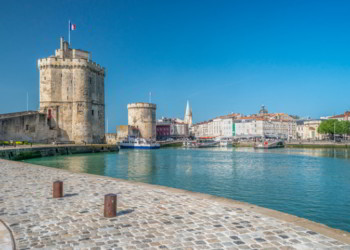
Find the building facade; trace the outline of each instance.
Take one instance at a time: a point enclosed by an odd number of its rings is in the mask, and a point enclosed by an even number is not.
[[[300,140],[322,140],[326,138],[326,135],[320,134],[318,132],[318,128],[320,125],[322,121],[323,120],[317,119],[311,119],[309,120],[300,120],[296,122],[296,129],[297,133],[296,138]]]
[[[281,113],[268,113],[266,107],[262,106],[258,114],[248,116],[244,116],[238,113],[218,117],[211,120],[199,123],[193,125],[192,131],[197,138],[206,137],[226,137],[243,138],[272,137],[277,138],[292,139],[296,138],[296,124],[293,118],[287,114]]]
[[[179,119],[175,118],[167,118],[163,117],[157,121],[157,139],[160,140],[165,140],[169,138],[178,139],[183,138],[187,138],[189,135],[189,125],[183,121]]]
[[[158,122],[156,126],[157,140],[166,140],[166,139],[170,138],[171,132],[171,124],[158,124]]]

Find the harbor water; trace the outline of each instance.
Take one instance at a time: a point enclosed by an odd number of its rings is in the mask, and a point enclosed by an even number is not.
[[[25,160],[26,162],[78,172],[82,172],[155,184],[210,194],[246,202],[292,214],[350,232],[350,150],[344,149],[290,149],[256,150],[249,148],[217,148],[197,149],[166,148],[157,150],[136,150],[128,149],[122,150],[118,153],[106,153],[86,154],[40,158]]]

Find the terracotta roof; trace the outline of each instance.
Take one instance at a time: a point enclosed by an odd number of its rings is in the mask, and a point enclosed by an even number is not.
[[[343,114],[342,114],[340,115],[331,116],[330,119],[335,118],[341,118],[346,116]]]

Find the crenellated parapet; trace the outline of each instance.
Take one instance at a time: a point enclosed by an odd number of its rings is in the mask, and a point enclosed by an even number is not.
[[[49,58],[38,59],[38,68],[39,70],[52,68],[55,69],[84,69],[89,70],[99,75],[104,76],[105,76],[105,68],[101,66],[95,62],[86,60],[87,59],[72,59],[66,58],[49,57]]]
[[[127,105],[127,106],[128,109],[132,108],[136,108],[151,109],[156,109],[156,104],[148,103],[138,102],[140,103],[132,103]]]

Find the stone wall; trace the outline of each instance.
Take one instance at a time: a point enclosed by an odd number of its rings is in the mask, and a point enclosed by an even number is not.
[[[4,140],[7,141],[11,140],[18,141],[41,142],[50,142],[55,140],[57,136],[57,131],[50,128],[45,114],[42,114],[36,111],[31,111],[25,112],[12,113],[0,115],[0,140]]]
[[[128,125],[133,126],[139,129],[140,135],[142,137],[148,139],[152,138],[153,139],[157,138],[156,137],[156,104],[146,103],[131,103],[133,104],[128,104]]]
[[[53,146],[21,148],[4,149],[0,149],[0,158],[4,159],[15,160],[21,160],[33,158],[52,156],[61,155],[78,154],[85,153],[108,152],[115,152],[120,151],[116,144],[112,145],[71,145]]]
[[[118,134],[114,133],[106,133],[105,136],[105,143],[109,145],[115,145],[117,144],[119,140],[118,139]]]

